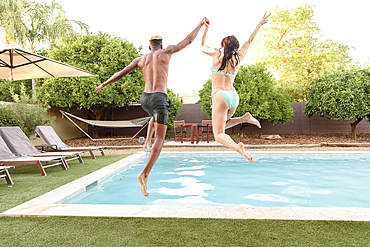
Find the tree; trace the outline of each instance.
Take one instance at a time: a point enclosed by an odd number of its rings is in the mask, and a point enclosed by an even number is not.
[[[23,47],[28,47],[31,52],[34,52],[37,43],[56,42],[64,37],[76,37],[77,31],[76,33],[75,24],[82,30],[87,32],[89,28],[88,25],[80,21],[70,20],[65,17],[65,12],[61,6],[53,0],[51,0],[51,4],[30,2],[23,0],[2,0],[0,3],[0,27],[4,30],[6,38],[5,43],[9,44],[11,42],[17,43]]]
[[[138,50],[130,43],[119,38],[112,37],[107,34],[101,33],[96,35],[88,34],[76,40],[65,39],[58,45],[55,43],[47,53],[49,58],[66,63],[71,65],[99,75],[99,77],[85,77],[53,78],[45,79],[37,90],[40,101],[52,106],[82,109],[86,109],[92,119],[100,119],[102,113],[105,108],[124,107],[134,102],[138,102],[140,96],[144,89],[144,82],[142,74],[140,70],[135,70],[119,81],[105,88],[101,93],[97,94],[94,89],[98,85],[106,80],[115,73],[119,71],[124,67],[131,63],[131,61],[140,55]]]
[[[314,79],[308,89],[308,100],[305,106],[304,113],[309,117],[316,114],[322,117],[326,116],[328,119],[339,120],[354,120],[354,122],[350,124],[351,128],[351,138],[356,138],[356,126],[365,118],[370,118],[370,69],[363,69],[365,70],[345,71],[340,71],[324,75]]]
[[[25,27],[23,24],[23,18],[22,14],[25,10],[28,5],[26,1],[22,0],[0,0],[0,27],[5,34],[5,40],[2,40],[4,44],[8,44],[17,40],[24,40],[23,36],[26,31]]]
[[[50,78],[42,81],[37,89],[38,99],[43,103],[48,105],[72,109],[74,108],[86,110],[90,118],[99,120],[105,108],[126,107],[135,102],[139,102],[140,95],[143,93],[145,84],[141,70],[137,69],[124,77],[119,81],[108,86],[99,94],[95,92],[94,88],[125,67],[130,64],[133,59],[140,56],[141,47],[137,50],[132,43],[103,33],[100,33],[95,35],[91,34],[85,35],[77,40],[65,39],[58,45],[54,44],[48,52],[47,56],[52,59],[66,63],[99,75],[99,77]],[[173,92],[169,90],[169,97],[172,103],[168,128],[170,131],[172,122],[176,119],[180,105],[179,100]]]
[[[235,116],[243,116],[246,112],[250,112],[254,117],[260,121],[266,120],[272,122],[273,124],[278,122],[283,123],[290,121],[294,111],[290,105],[291,101],[291,97],[280,88],[276,88],[276,83],[271,73],[261,64],[257,64],[255,65],[251,65],[247,67],[241,66],[234,82],[234,87],[239,95],[240,100],[239,105],[234,115]],[[203,86],[203,89],[199,91],[200,100],[196,102],[202,105],[201,109],[210,117],[212,113],[211,100],[212,82],[210,78]]]
[[[26,88],[25,89],[24,95],[25,94],[31,98],[32,98],[31,80],[30,80],[9,81],[0,79],[0,101],[10,102],[14,101],[13,97],[16,93],[16,95],[20,95],[24,92],[22,92],[22,87]]]
[[[76,38],[77,33],[75,28],[73,24],[76,24],[80,29],[84,31],[88,31],[89,29],[88,25],[80,21],[69,20],[65,16],[65,12],[61,6],[53,0],[52,0],[51,4],[41,3],[34,3],[29,7],[28,12],[25,18],[26,20],[25,25],[27,29],[27,32],[25,36],[29,45],[30,51],[34,52],[36,45],[40,42],[42,43],[47,42],[54,43],[60,40],[64,37]]]
[[[22,47],[27,48],[33,53],[37,44],[40,43],[55,42],[59,40],[63,37],[76,37],[77,33],[73,25],[73,24],[77,24],[81,30],[88,31],[89,27],[85,24],[83,22],[70,20],[65,17],[65,12],[61,6],[53,0],[51,2],[51,4],[43,3],[28,2],[23,0],[2,0],[0,6],[1,13],[4,13],[4,17],[0,17],[1,22],[1,26],[5,31],[7,44],[11,41],[20,44]],[[36,81],[35,78],[32,82],[32,89],[34,92]]]
[[[321,32],[314,21],[315,13],[312,5],[306,4],[302,4],[297,7],[289,9],[277,7],[273,12],[269,24],[261,31],[256,39],[255,49],[255,57],[272,71],[278,80],[278,85],[291,95],[294,101],[301,101],[307,99],[307,89],[313,79],[326,73],[330,73],[336,70],[351,67],[352,58],[349,56],[349,52],[352,48],[346,45],[338,43],[328,39],[321,41],[322,37]]]

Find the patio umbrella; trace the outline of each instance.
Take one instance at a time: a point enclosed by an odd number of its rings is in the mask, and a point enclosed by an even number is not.
[[[10,45],[0,46],[0,78],[9,80],[13,81],[18,80],[28,79],[45,78],[57,77],[92,76],[97,76],[97,75],[81,69],[74,67],[70,65],[53,60],[15,47]]]

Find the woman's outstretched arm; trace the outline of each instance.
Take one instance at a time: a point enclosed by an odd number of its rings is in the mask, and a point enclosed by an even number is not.
[[[201,42],[202,50],[205,54],[212,56],[217,50],[218,49],[210,48],[209,46],[205,45],[206,37],[208,33],[209,27],[209,25],[207,24],[205,24],[206,27],[204,31],[204,34],[203,34]]]
[[[268,14],[266,12],[261,20],[258,24],[256,28],[251,35],[247,41],[246,41],[238,52],[238,54],[240,57],[240,59],[243,59],[246,54],[247,51],[250,45],[254,39],[256,37],[259,30],[262,25],[266,24],[268,20],[267,19],[271,14],[272,13]]]

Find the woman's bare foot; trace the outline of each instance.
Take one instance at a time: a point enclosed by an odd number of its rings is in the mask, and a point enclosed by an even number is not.
[[[244,122],[245,122],[256,125],[257,127],[261,128],[260,122],[256,119],[248,112],[242,117],[242,118]]]
[[[137,177],[138,180],[141,185],[141,191],[144,196],[148,197],[149,196],[149,192],[148,194],[146,187],[147,189],[147,176],[146,178],[143,174],[139,174]]]
[[[244,144],[241,142],[237,144],[238,146],[237,145],[237,149],[236,151],[242,155],[249,161],[252,163],[254,162],[254,161],[251,155],[246,153],[244,149]]]

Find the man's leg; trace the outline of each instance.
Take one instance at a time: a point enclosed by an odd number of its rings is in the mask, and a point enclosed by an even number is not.
[[[154,123],[154,142],[151,148],[147,163],[143,170],[137,177],[141,185],[141,191],[144,196],[149,196],[149,194],[147,191],[147,182],[149,174],[154,164],[158,158],[162,149],[164,142],[165,137],[167,128],[167,125],[156,123]]]
[[[152,136],[153,138],[154,128],[154,118],[152,117],[149,122],[148,127],[146,139],[144,145],[144,151],[148,151],[148,152],[150,151]]]

